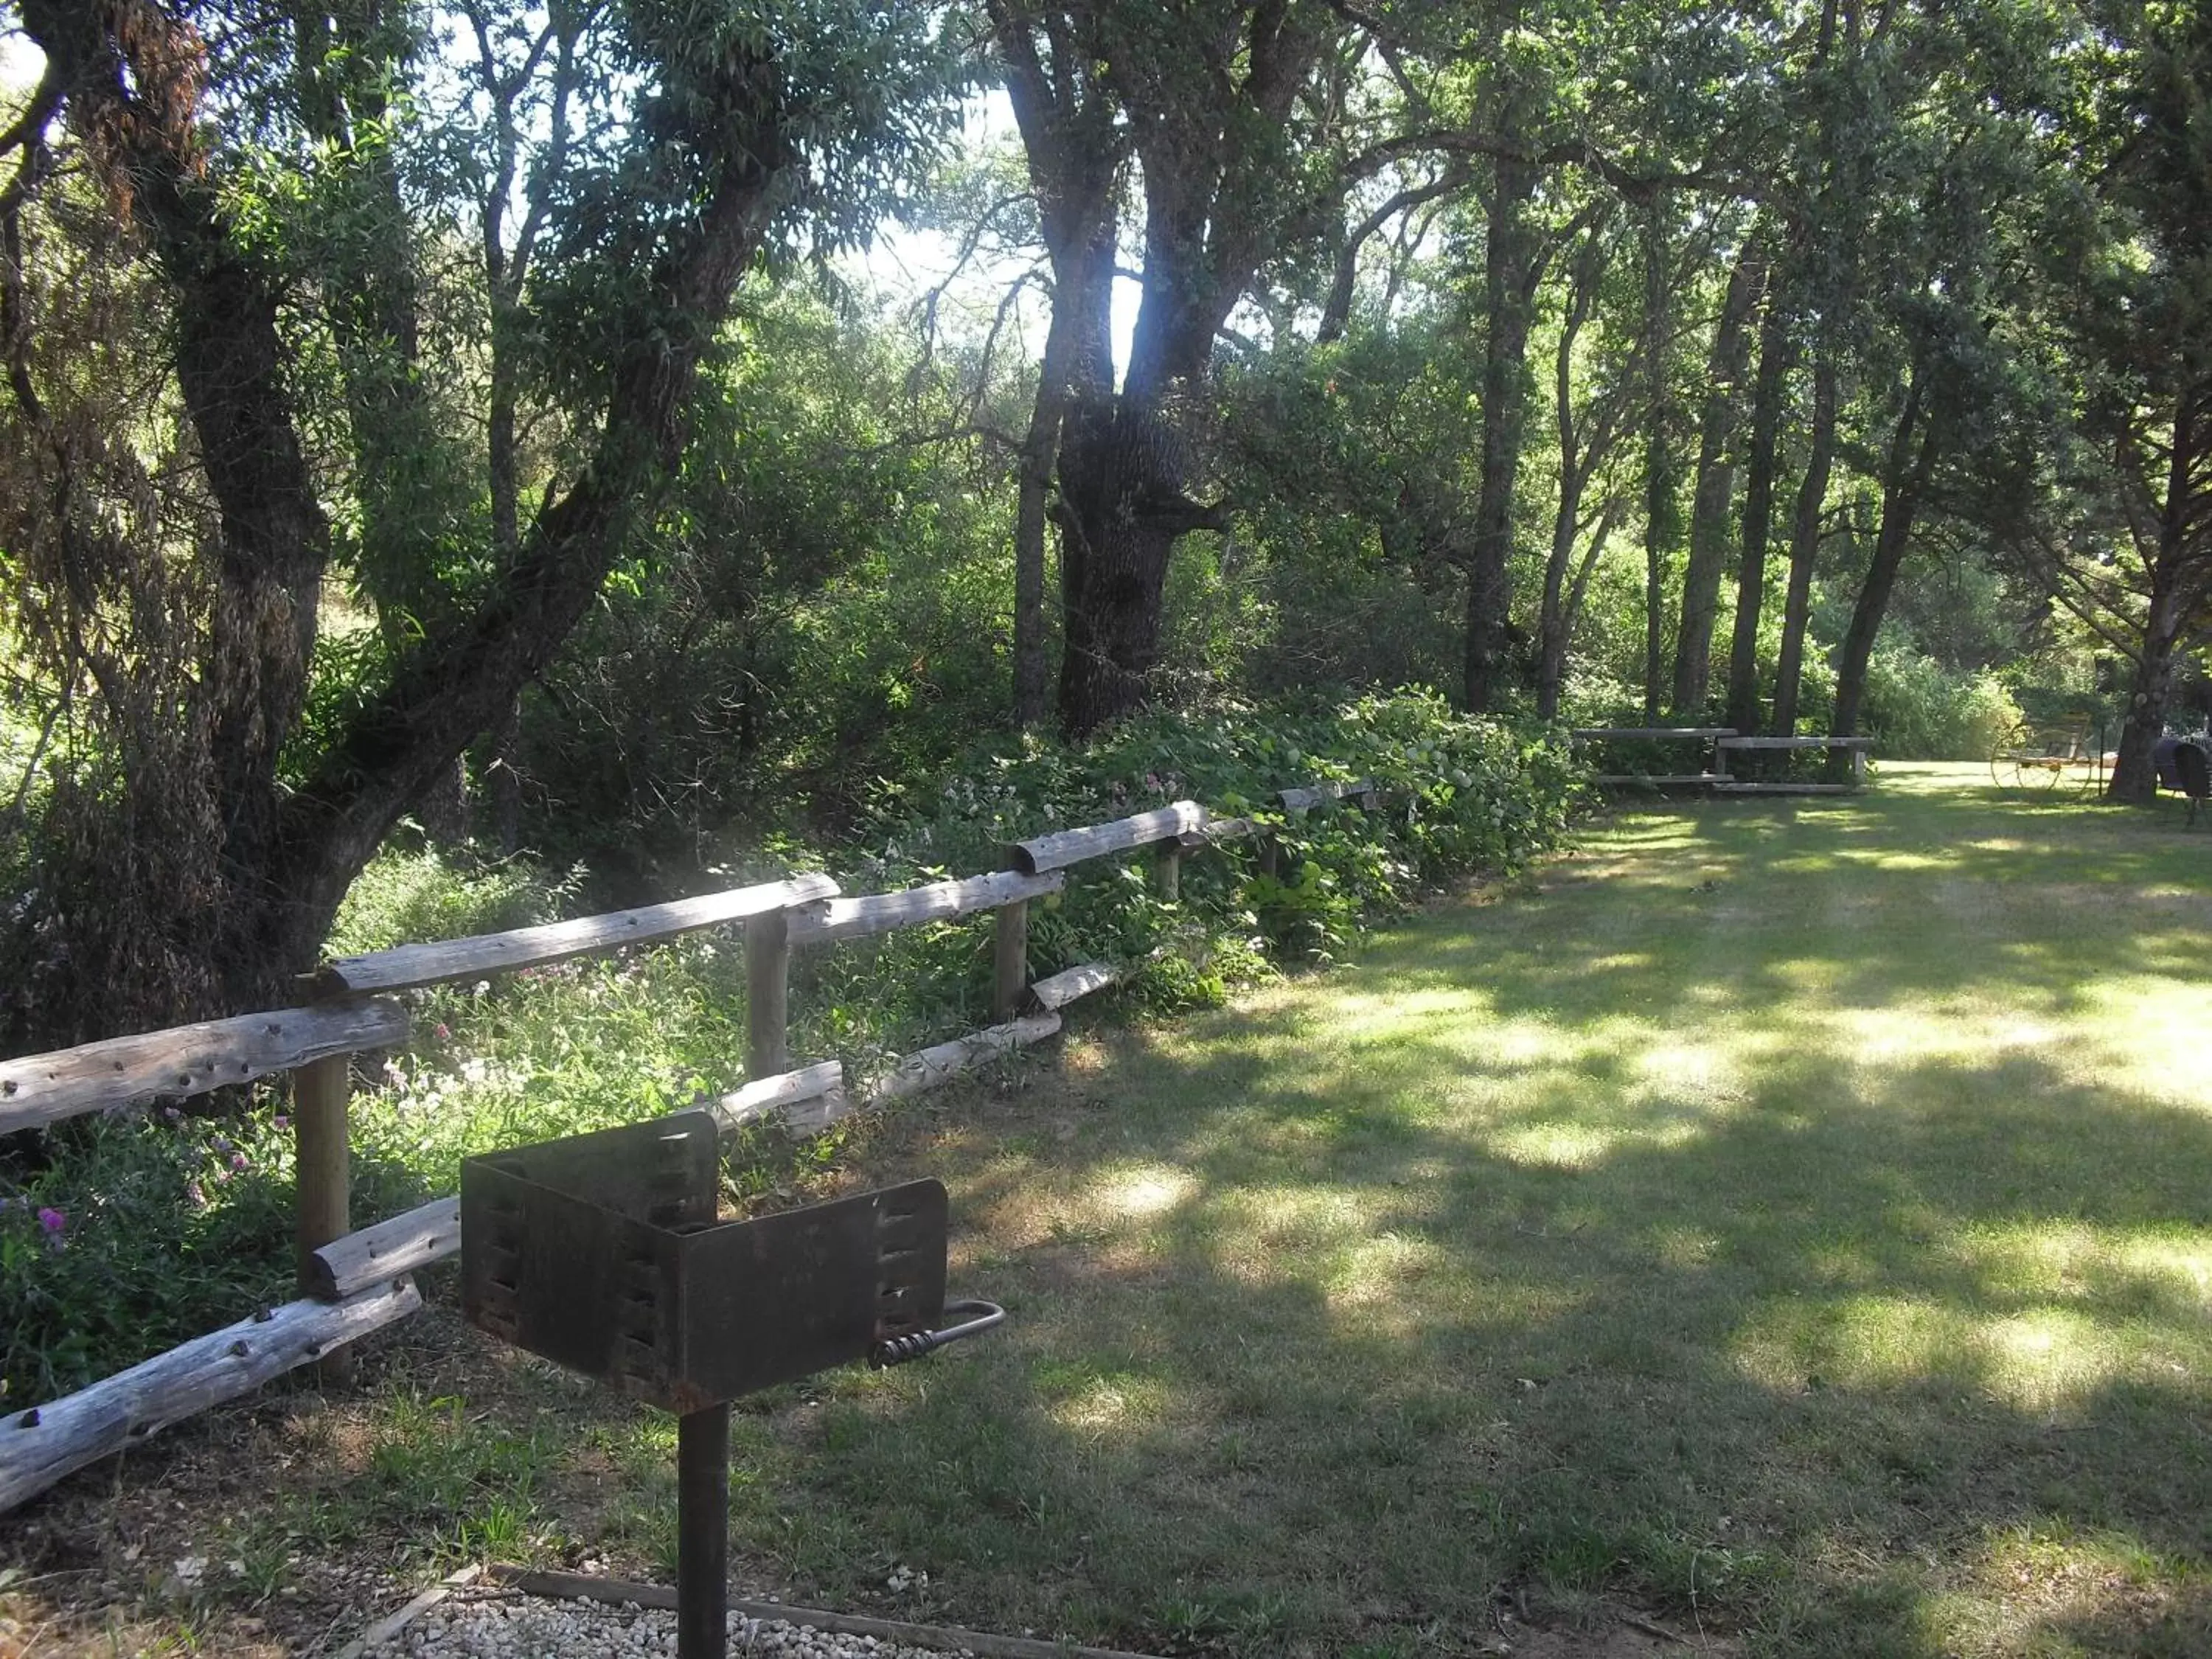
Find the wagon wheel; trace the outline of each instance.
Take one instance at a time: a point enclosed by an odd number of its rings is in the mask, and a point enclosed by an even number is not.
[[[2013,728],[1991,752],[1990,764],[1993,782],[2002,787],[2047,790],[2055,788],[2069,769],[2066,757],[2049,755],[2036,733],[2025,725]]]

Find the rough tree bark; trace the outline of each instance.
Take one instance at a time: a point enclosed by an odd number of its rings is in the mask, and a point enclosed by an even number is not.
[[[1813,373],[1813,408],[1807,460],[1796,504],[1790,551],[1789,574],[1771,726],[1772,735],[1795,736],[1805,635],[1808,618],[1811,580],[1819,550],[1823,514],[1832,461],[1837,414],[1837,373],[1832,349],[1824,341],[1816,351]]]
[[[1760,331],[1759,366],[1754,381],[1741,536],[1741,545],[1724,723],[1742,732],[1755,732],[1759,725],[1758,643],[1765,595],[1766,557],[1771,536],[1778,437],[1793,349],[1781,284],[1770,282]]]
[[[1754,228],[1733,267],[1715,331],[1705,395],[1699,419],[1699,447],[1669,704],[1677,717],[1687,720],[1703,709],[1711,672],[1711,650],[1728,549],[1742,386],[1749,361],[1752,317],[1765,285],[1767,267],[1765,248]]]

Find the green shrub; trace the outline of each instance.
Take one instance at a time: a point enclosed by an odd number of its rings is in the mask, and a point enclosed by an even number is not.
[[[879,852],[834,870],[848,891],[880,891],[1000,866],[1006,843],[1191,799],[1224,815],[1253,817],[1278,846],[1273,872],[1262,872],[1257,842],[1236,842],[1185,861],[1179,901],[1161,902],[1139,860],[1102,861],[1072,870],[1066,894],[1032,910],[1031,971],[1040,976],[1084,961],[1112,961],[1139,969],[1136,989],[1156,1003],[1218,996],[1224,984],[1263,970],[1266,960],[1324,961],[1339,953],[1363,924],[1401,910],[1422,890],[1479,871],[1506,871],[1554,842],[1566,820],[1579,776],[1553,735],[1456,715],[1434,692],[1410,690],[1335,703],[1220,704],[1204,711],[1148,714],[1079,749],[1030,738],[985,744],[933,779],[883,788],[868,830]],[[876,957],[825,966],[801,1000],[802,1018],[826,1000],[837,1012],[825,1037],[883,1028],[884,1012],[915,1010],[915,996],[954,1028],[975,1024],[988,995],[989,957],[977,930],[946,928],[899,935]],[[1362,779],[1387,791],[1387,805],[1372,814],[1349,802],[1291,817],[1273,803],[1288,785]]]
[[[1213,1002],[1281,963],[1323,963],[1425,890],[1478,871],[1508,869],[1553,843],[1565,823],[1578,776],[1554,735],[1455,715],[1433,694],[1407,692],[1354,701],[1147,715],[1081,749],[1025,739],[985,745],[933,777],[881,787],[867,825],[868,850],[827,859],[848,893],[871,893],[1003,866],[1005,843],[1188,799],[1261,823],[1279,848],[1270,873],[1251,839],[1185,858],[1178,900],[1158,897],[1145,857],[1100,860],[1071,870],[1066,890],[1032,907],[1031,973],[1104,960],[1133,970],[1122,994],[1157,1011]],[[0,1170],[1,1385],[11,1403],[52,1397],[289,1295],[293,1198],[289,1131],[272,1091],[222,1121],[174,1112],[67,1126]],[[743,1077],[745,979],[742,949],[704,933],[643,949],[410,994],[416,1036],[409,1050],[376,1061],[353,1104],[356,1219],[363,1223],[455,1186],[462,1158],[662,1114],[734,1087]],[[801,952],[793,964],[791,1051],[801,1061],[838,1056],[865,1079],[900,1054],[988,1023],[992,971],[988,923],[971,918]],[[356,883],[329,942],[334,954],[510,927],[549,916],[564,891],[521,865],[477,868],[464,855],[425,850],[383,853]],[[1365,778],[1389,792],[1376,811],[1348,801],[1292,817],[1274,803],[1285,785]],[[747,1143],[732,1176],[747,1191],[778,1178],[760,1159],[804,1171],[831,1154],[835,1142],[793,1149],[771,1135]],[[788,870],[823,863],[816,849],[772,841],[757,853],[761,866]]]
[[[0,1179],[0,1409],[51,1398],[292,1296],[295,1196],[290,1133],[281,1105],[266,1099],[233,1118],[196,1117],[173,1109],[127,1119],[91,1118],[64,1125],[48,1136],[45,1164]],[[370,1214],[397,1209],[420,1196],[406,1171],[371,1157],[355,1160],[356,1206]]]
[[[357,876],[340,908],[325,947],[329,956],[350,955],[412,942],[453,939],[526,926],[551,919],[574,881],[551,883],[526,864],[479,865],[468,854],[426,846],[412,851],[387,844]]]
[[[1863,725],[1866,732],[1876,739],[1878,755],[1898,759],[1983,759],[1997,747],[2022,716],[2005,687],[1986,669],[1960,673],[1910,649],[1886,647],[1877,649],[1869,660]]]

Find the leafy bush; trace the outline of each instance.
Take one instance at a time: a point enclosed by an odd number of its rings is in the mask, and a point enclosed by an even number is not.
[[[382,949],[404,943],[453,939],[529,925],[550,919],[574,882],[552,883],[527,864],[478,865],[468,854],[428,847],[410,851],[387,844],[357,876],[339,910],[325,946],[327,954],[338,957]]]
[[[0,1178],[0,1409],[50,1398],[294,1295],[291,1236],[295,1206],[290,1133],[280,1103],[265,1097],[249,1110],[225,1121],[190,1115],[173,1109],[127,1119],[92,1118],[64,1126],[50,1136],[46,1164]],[[407,1172],[372,1157],[355,1160],[356,1205],[370,1214],[398,1208],[417,1195]]]
[[[2003,685],[1986,669],[1963,673],[1948,670],[1931,658],[1907,649],[1888,647],[1875,650],[1869,664],[1863,728],[1877,740],[1877,754],[1899,759],[1980,759],[1987,757],[2021,720],[2022,713]]]
[[[1508,869],[1553,842],[1565,822],[1578,777],[1553,735],[1456,716],[1433,694],[1404,692],[1352,701],[1149,715],[1076,750],[1032,738],[985,744],[936,775],[879,789],[866,824],[872,850],[828,858],[848,893],[881,891],[1003,866],[1005,843],[1188,799],[1258,823],[1275,845],[1269,868],[1255,839],[1185,858],[1178,899],[1159,898],[1144,857],[1088,862],[1031,912],[1031,972],[1041,976],[1079,962],[1111,961],[1133,970],[1126,994],[1158,1010],[1214,1002],[1279,964],[1328,962],[1365,926],[1468,872]],[[289,1130],[272,1091],[223,1122],[177,1113],[70,1126],[0,1171],[0,1302],[12,1311],[0,1340],[0,1382],[10,1401],[47,1398],[289,1295],[293,1194]],[[356,1219],[363,1222],[457,1185],[459,1160],[471,1154],[660,1115],[733,1087],[743,1076],[744,953],[727,939],[697,934],[659,946],[411,994],[416,1040],[368,1073],[353,1106]],[[989,926],[970,919],[800,952],[794,964],[791,1051],[802,1060],[838,1056],[865,1077],[901,1054],[987,1023],[992,973]],[[550,915],[565,891],[520,864],[479,869],[460,854],[387,850],[357,881],[330,940],[334,953],[515,926]],[[794,1149],[769,1137],[738,1153],[740,1188],[820,1165],[836,1140]],[[1299,816],[1279,811],[1275,793],[1288,784],[1364,779],[1389,792],[1376,811],[1348,800]],[[769,842],[759,860],[781,870],[820,866],[823,855],[799,843]]]

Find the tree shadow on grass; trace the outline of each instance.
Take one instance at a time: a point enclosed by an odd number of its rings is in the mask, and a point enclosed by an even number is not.
[[[995,1166],[959,1182],[958,1208],[980,1220],[1037,1206],[1040,1182],[1073,1200],[1039,1241],[996,1255],[976,1279],[1012,1311],[1007,1338],[895,1422],[904,1478],[880,1467],[890,1440],[856,1433],[818,1474],[851,1502],[868,1486],[929,1486],[949,1510],[880,1521],[923,1549],[961,1540],[944,1571],[974,1573],[975,1505],[1011,1523],[983,1552],[1010,1578],[1060,1590],[992,1589],[1042,1620],[1132,1639],[1205,1618],[1259,1640],[1341,1643],[1365,1630],[1480,1622],[1498,1587],[1531,1580],[1563,1595],[1617,1589],[1680,1615],[1745,1620],[1800,1652],[1952,1653],[1958,1632],[1926,1609],[1963,1595],[2000,1606],[2006,1586],[1974,1589],[2003,1536],[2121,1537],[2150,1564],[2121,1571],[2112,1607],[2067,1607],[2051,1626],[2150,1634],[2206,1559],[2202,1300],[2183,1267],[2073,1237],[2203,1225],[2212,1128],[2186,1114],[2060,1089],[1995,1133],[1967,1108],[1916,1111],[1917,1133],[1897,1137],[1875,1106],[1808,1128],[1750,1110],[1672,1146],[1626,1143],[1569,1170],[1503,1158],[1468,1133],[1336,1119],[1325,1139],[1260,1167],[1204,1066],[1176,1065],[1186,1111],[1123,1140],[1036,1167]],[[1152,1158],[1185,1176],[1170,1206],[1116,1224],[1097,1203],[1137,1189]],[[2130,1193],[2063,1172],[2093,1149],[2171,1173]],[[2130,1650],[2110,1633],[2084,1652]]]
[[[1048,1085],[968,1125],[941,1121],[929,1164],[954,1183],[963,1285],[1007,1301],[1013,1321],[994,1347],[866,1406],[808,1480],[969,1586],[979,1606],[1117,1639],[1218,1639],[1255,1651],[1313,1650],[1480,1630],[1501,1585],[1632,1595],[1688,1622],[1740,1622],[1769,1650],[1794,1653],[2197,1651],[2212,1555],[2205,1285],[2212,1267],[2212,1118],[2125,1057],[2130,1032],[2099,1030],[2121,978],[2201,993],[2208,968],[2169,942],[2146,957],[2129,891],[2078,927],[2009,890],[2064,874],[2058,853],[1893,854],[1987,839],[1988,803],[1954,811],[1939,798],[1857,870],[1781,868],[1883,831],[1859,813],[1776,834],[1758,822],[1646,824],[1540,877],[1525,899],[1419,921],[1345,975],[1175,1029],[1113,1033],[1073,1097]],[[1807,933],[1753,912],[1711,921],[1736,881],[1826,918],[1843,880],[1875,920]],[[1954,950],[1930,917],[1978,923],[1993,949]],[[2194,876],[2153,847],[2133,879],[2148,886]]]

